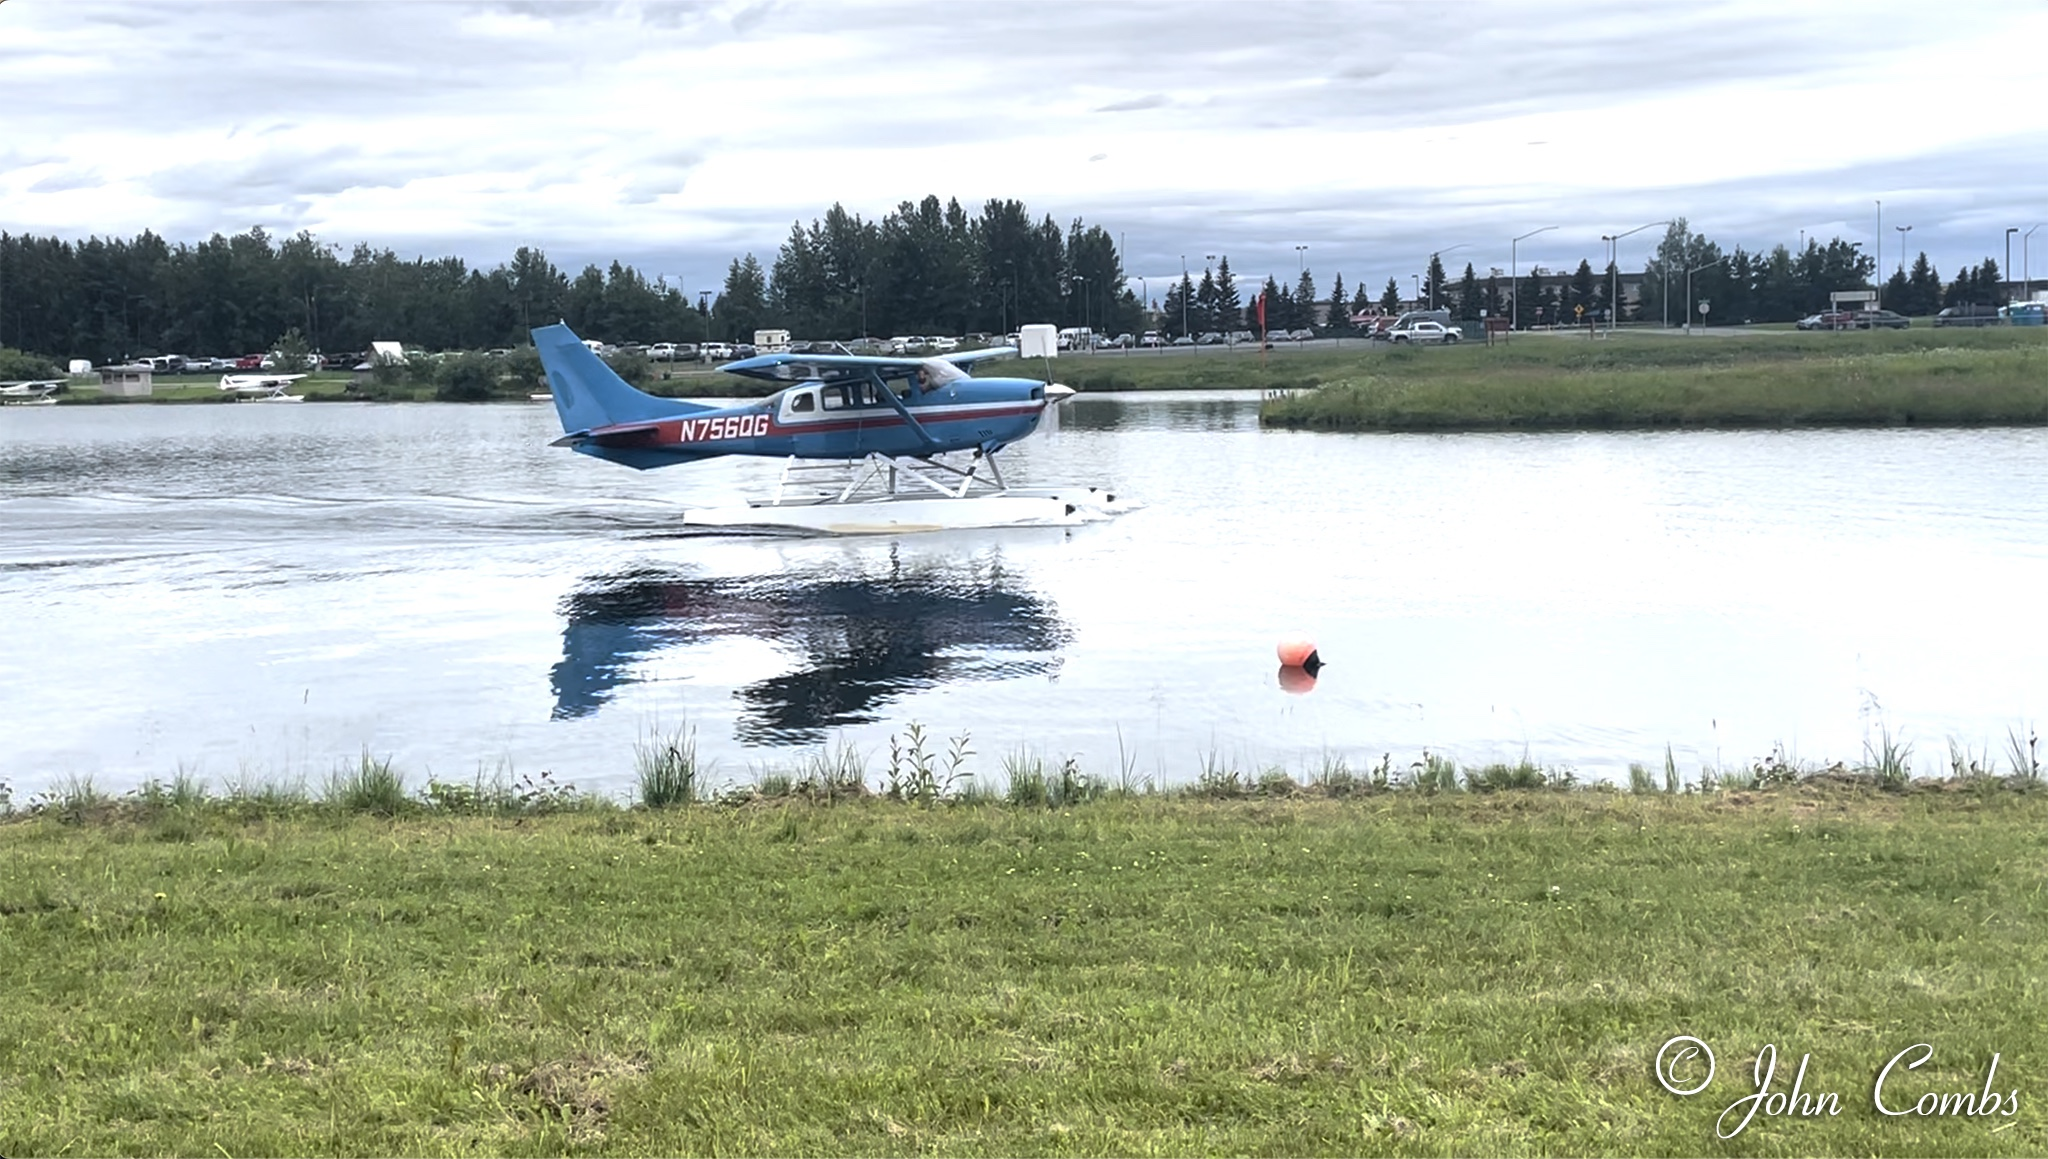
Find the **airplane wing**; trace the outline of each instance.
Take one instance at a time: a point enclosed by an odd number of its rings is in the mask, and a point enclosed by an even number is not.
[[[878,377],[883,379],[908,378],[920,368],[937,361],[958,367],[989,359],[1016,355],[1015,348],[1001,346],[926,357],[773,353],[724,364],[719,370],[773,382],[832,381]]]

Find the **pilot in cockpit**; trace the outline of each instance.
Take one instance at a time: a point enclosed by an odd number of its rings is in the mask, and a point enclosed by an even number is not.
[[[928,368],[921,366],[914,373],[912,384],[913,394],[920,394],[931,388],[930,373]]]

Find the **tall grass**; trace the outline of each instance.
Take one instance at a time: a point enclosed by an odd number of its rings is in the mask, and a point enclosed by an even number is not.
[[[1056,767],[1049,768],[1042,756],[1020,751],[1006,756],[1003,761],[1006,784],[1003,798],[1010,804],[1024,807],[1058,809],[1106,796],[1103,784],[1081,771],[1077,758],[1069,756],[1062,759]]]
[[[1506,349],[1416,352],[1427,357],[1367,363],[1312,392],[1270,399],[1260,406],[1263,424],[1301,428],[1377,430],[1642,429],[1697,427],[1942,426],[2048,424],[2048,355],[2038,334],[1960,335],[1910,332],[1900,335],[1810,336],[1764,335],[1696,342],[1642,336],[1599,345],[1548,338],[1518,341]]]
[[[635,743],[635,760],[639,803],[647,809],[657,810],[690,804],[698,798],[701,771],[699,766],[694,727],[684,727],[664,736],[653,736]]]
[[[893,740],[885,797],[927,808],[942,802],[1061,809],[1103,800],[1151,796],[1226,800],[1297,797],[1346,798],[1393,791],[1426,794],[1581,790],[1649,795],[1771,789],[1814,781],[1858,781],[1897,791],[1915,787],[1914,746],[1884,727],[1865,739],[1862,760],[1854,765],[1799,762],[1779,744],[1766,756],[1733,766],[1702,763],[1697,781],[1682,780],[1672,745],[1665,745],[1661,782],[1652,766],[1630,763],[1623,784],[1581,783],[1570,766],[1540,764],[1526,751],[1519,760],[1464,766],[1447,754],[1428,749],[1401,770],[1389,752],[1361,773],[1343,753],[1326,752],[1297,777],[1274,765],[1247,771],[1245,760],[1214,749],[1199,754],[1193,780],[1167,786],[1136,776],[1134,756],[1120,745],[1113,770],[1091,771],[1077,755],[1051,758],[1022,748],[1002,758],[1001,780],[976,778],[966,766],[974,751],[966,731],[949,738],[942,753],[932,733],[917,724]],[[366,748],[353,764],[335,767],[318,795],[309,795],[303,779],[264,780],[245,768],[215,790],[186,766],[118,796],[102,791],[88,775],[69,775],[17,807],[10,787],[0,782],[0,817],[49,816],[73,822],[128,819],[150,824],[159,838],[177,840],[196,832],[195,820],[293,816],[311,810],[387,817],[433,815],[524,816],[571,810],[614,811],[625,802],[556,782],[550,772],[513,775],[509,763],[482,765],[467,783],[428,776],[425,787],[413,793],[391,757],[374,757]],[[793,798],[827,803],[871,797],[869,768],[861,751],[844,740],[808,753],[794,769],[762,770],[752,784],[715,796],[727,805],[768,798]],[[650,809],[675,808],[713,800],[692,729],[643,738],[633,749],[637,781],[631,801]],[[2028,788],[2043,781],[2037,736],[2031,726],[2008,727],[2003,754],[1949,740],[1946,782]]]
[[[2033,729],[2029,728],[2026,738],[2022,741],[2016,728],[2009,727],[2007,733],[2007,750],[2014,776],[2028,782],[2037,783],[2041,780],[2042,769],[2037,749],[2037,737]]]
[[[406,797],[404,775],[395,768],[391,758],[374,759],[365,748],[353,767],[343,767],[331,775],[326,796],[328,803],[342,812],[394,816],[416,809],[418,804]]]
[[[1912,780],[1912,745],[1893,737],[1888,728],[1881,728],[1877,742],[1865,739],[1865,767],[1884,787],[1896,789],[1906,786]]]

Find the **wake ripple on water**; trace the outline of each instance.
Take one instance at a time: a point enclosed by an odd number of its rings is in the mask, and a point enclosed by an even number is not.
[[[0,500],[0,523],[10,533],[0,538],[0,566],[42,566],[132,558],[138,543],[184,544],[191,550],[253,542],[276,544],[300,536],[402,537],[427,531],[463,536],[551,536],[596,532],[614,534],[670,533],[682,529],[677,508],[664,501],[607,497],[550,498],[527,495],[456,494],[370,495],[304,494],[142,494],[109,491],[70,495],[37,495]],[[66,541],[65,555],[50,557],[45,544]],[[125,545],[126,554],[115,554],[114,545]]]

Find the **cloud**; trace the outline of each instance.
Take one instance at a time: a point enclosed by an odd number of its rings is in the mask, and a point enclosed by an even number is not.
[[[64,169],[39,179],[28,187],[29,193],[52,193],[97,188],[105,184],[105,179],[96,171],[89,169]]]
[[[242,229],[252,217],[345,244],[441,244],[490,264],[524,243],[566,253],[716,270],[749,249],[769,261],[795,219],[809,222],[837,201],[871,219],[931,192],[973,208],[989,197],[1021,198],[1034,216],[1103,224],[1125,241],[1129,268],[1166,272],[1191,248],[1290,275],[1306,243],[1310,265],[1378,282],[1448,244],[1488,245],[1541,223],[1563,226],[1530,245],[1598,258],[1599,234],[1683,212],[1724,246],[1785,236],[1821,221],[1854,221],[1875,197],[1948,269],[2045,203],[2047,139],[2020,117],[1954,121],[1939,100],[1899,100],[1908,78],[1979,73],[1992,61],[2015,92],[2048,86],[2048,61],[2010,48],[2048,39],[2048,10],[2021,5],[1975,8],[1968,20],[1904,0],[1873,0],[1853,15],[1752,0],[1679,7],[1585,0],[1572,6],[1278,3],[1212,12],[1164,3],[1034,6],[778,2],[189,5],[172,12],[141,0],[70,0],[0,10],[0,71],[18,82],[0,162],[13,228],[73,237],[119,229]],[[176,85],[161,70],[115,66],[131,60],[175,61]]]
[[[1168,107],[1172,101],[1164,95],[1157,93],[1107,104],[1098,107],[1093,111],[1101,113],[1140,111]]]

